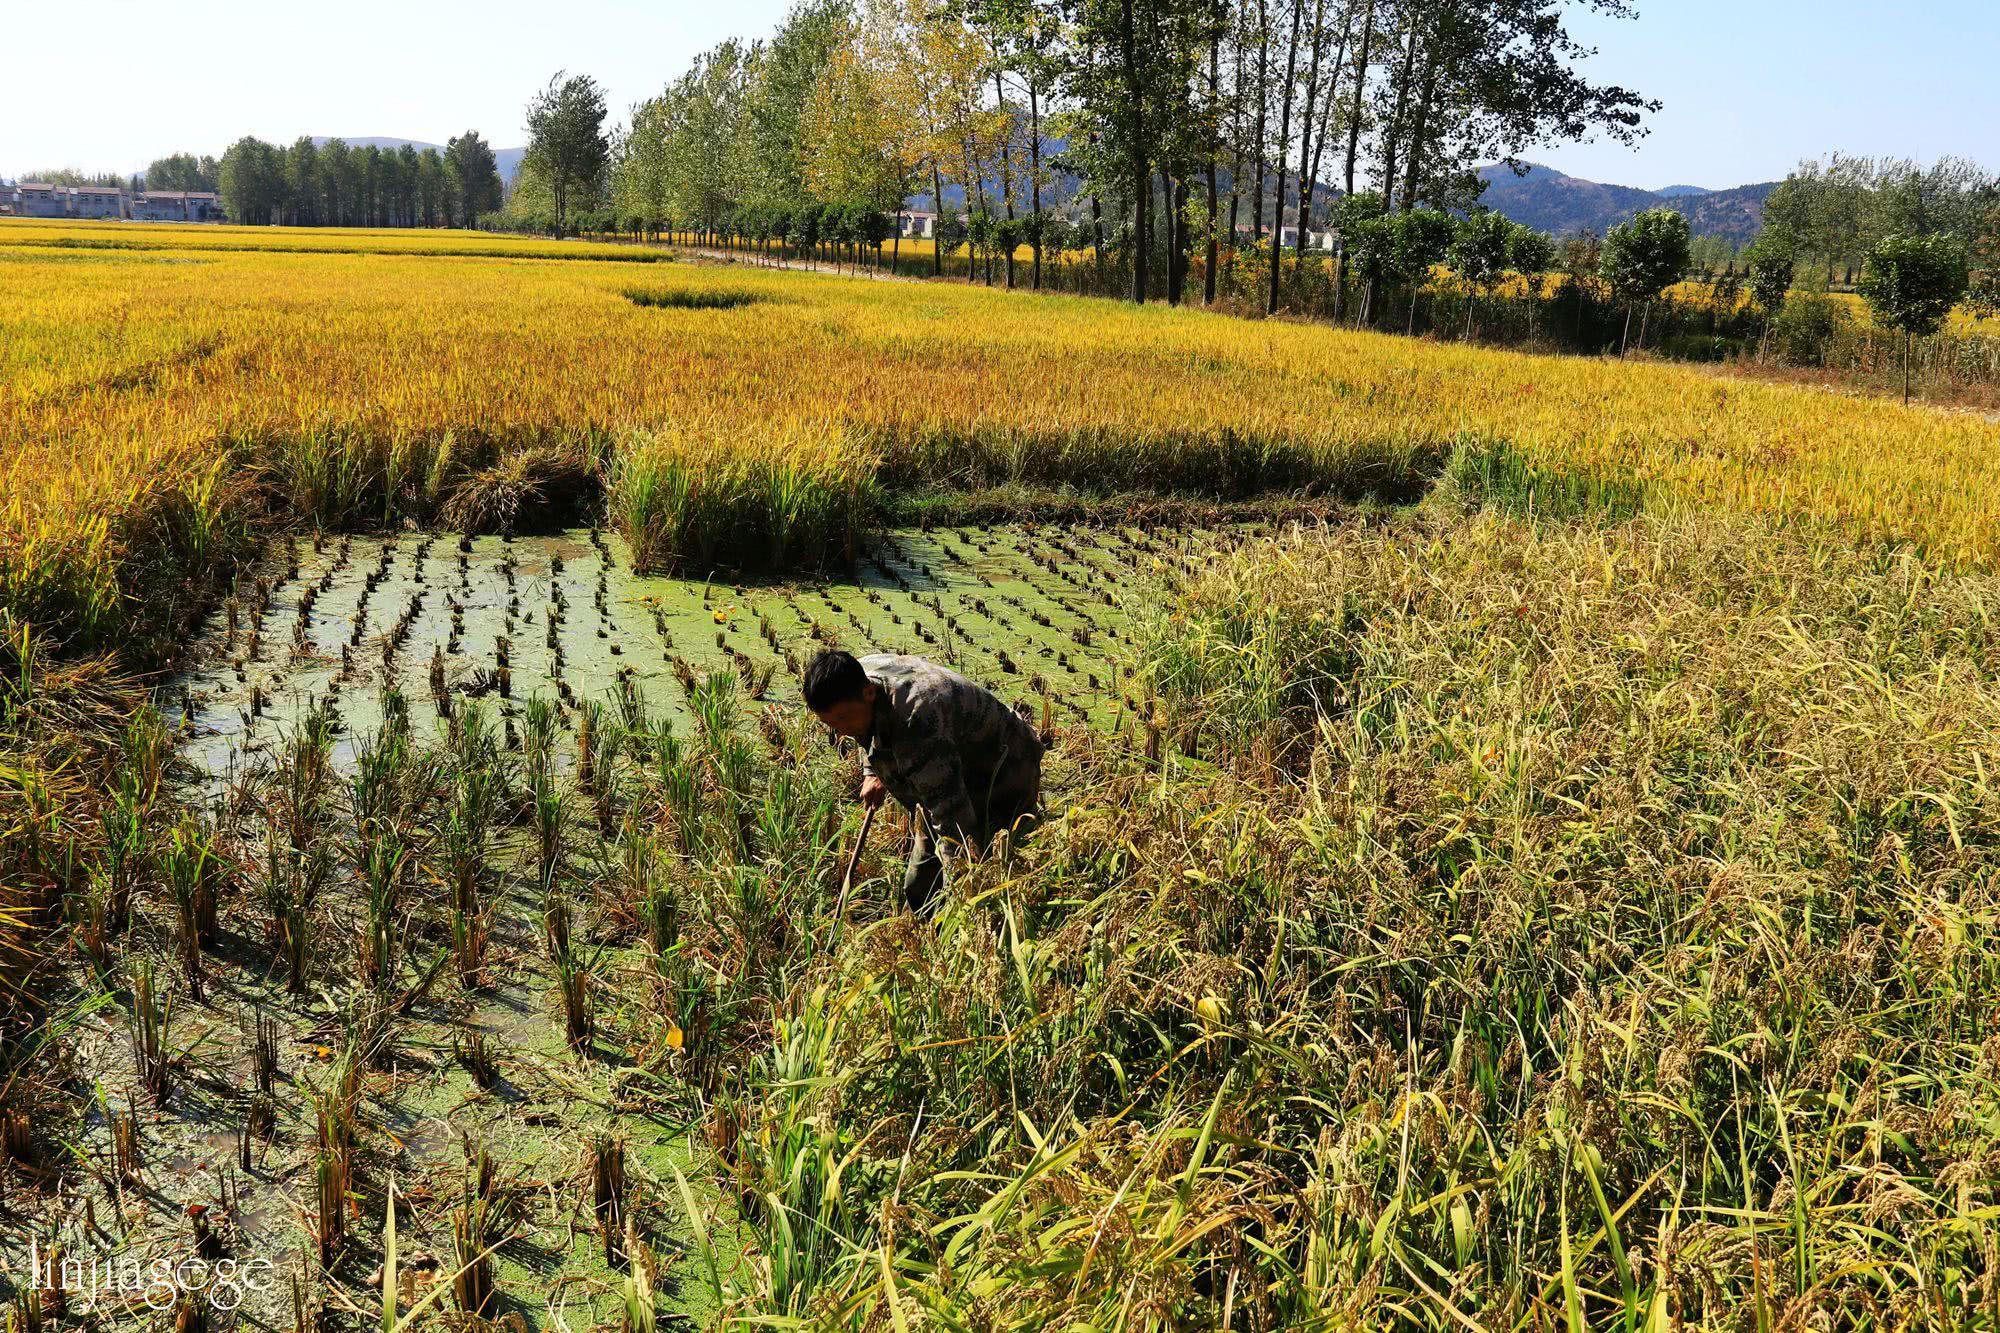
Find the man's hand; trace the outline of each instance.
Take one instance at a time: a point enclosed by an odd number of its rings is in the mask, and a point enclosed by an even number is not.
[[[861,804],[868,810],[872,811],[878,809],[888,797],[888,790],[883,781],[876,775],[870,774],[863,777],[859,793]]]

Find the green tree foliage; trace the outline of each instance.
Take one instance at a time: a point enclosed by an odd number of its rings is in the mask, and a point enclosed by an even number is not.
[[[1547,274],[1556,266],[1558,252],[1554,239],[1546,233],[1527,227],[1514,227],[1508,238],[1508,263],[1525,281],[1530,296],[1539,300]]]
[[[374,144],[357,150],[337,138],[318,146],[304,136],[285,149],[248,136],[232,146],[218,165],[217,178],[224,204],[233,220],[252,224],[394,227],[441,226],[451,223],[456,193],[455,182],[442,153],[405,144],[388,150]]]
[[[229,216],[237,222],[256,225],[276,223],[288,197],[287,174],[281,150],[260,139],[246,136],[231,146],[219,164],[220,193]]]
[[[1473,212],[1456,224],[1448,254],[1450,265],[1459,279],[1478,292],[1489,296],[1507,268],[1513,234],[1518,228],[1503,215],[1488,211]],[[1474,304],[1469,298],[1466,303],[1465,337],[1472,337]]]
[[[488,144],[476,131],[468,130],[447,141],[444,164],[448,171],[458,219],[461,225],[469,226],[481,215],[498,209],[502,201],[502,186],[494,153]]]
[[[1511,236],[1516,228],[1504,215],[1480,209],[1459,220],[1454,227],[1447,258],[1459,279],[1487,292],[1496,284],[1508,266]]]
[[[609,162],[610,144],[604,129],[606,106],[603,91],[593,78],[559,71],[528,104],[526,117],[530,140],[523,164],[546,180],[552,203],[552,223],[557,234],[563,234],[569,222],[570,208],[579,196],[594,201],[595,189]]]
[[[789,205],[806,196],[803,162],[806,107],[834,54],[853,34],[853,8],[849,0],[799,0],[767,46],[755,50],[749,64],[742,103],[741,186],[745,197],[763,204]]]
[[[1627,329],[1629,335],[1630,307],[1652,302],[1686,273],[1690,260],[1690,233],[1687,218],[1671,208],[1644,210],[1627,223],[1611,228],[1604,239],[1599,270],[1615,297],[1627,305]],[[1645,330],[1642,323],[1641,342],[1643,346]]]
[[[143,177],[145,188],[151,190],[199,192],[217,192],[220,184],[220,164],[213,156],[178,153],[155,160],[147,167]]]
[[[1769,320],[1784,308],[1793,282],[1800,247],[1796,236],[1786,228],[1767,225],[1745,254],[1749,266],[1751,297],[1758,307]]]
[[[1907,402],[1911,391],[1911,354],[1914,337],[1935,334],[1968,288],[1967,250],[1956,238],[1946,235],[1893,234],[1881,239],[1868,251],[1860,291],[1878,322],[1904,333],[1904,397]]]
[[[1397,279],[1413,290],[1427,284],[1434,268],[1448,257],[1456,233],[1452,217],[1440,210],[1415,209],[1392,216],[1394,269]]]

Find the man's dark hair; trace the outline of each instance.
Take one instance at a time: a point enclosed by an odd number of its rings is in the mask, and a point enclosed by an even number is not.
[[[806,667],[803,677],[802,690],[807,706],[815,712],[822,712],[838,704],[861,696],[869,680],[859,661],[847,651],[828,649],[817,654]]]

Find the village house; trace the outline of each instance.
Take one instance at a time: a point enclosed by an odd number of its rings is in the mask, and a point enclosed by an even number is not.
[[[218,194],[211,192],[167,191],[145,191],[130,197],[128,216],[135,220],[154,221],[207,222],[222,220],[223,214]]]
[[[152,221],[223,222],[224,210],[218,193],[194,191],[153,191],[133,192],[115,187],[88,186],[70,187],[38,182],[22,182],[14,186],[0,186],[0,213],[32,218],[123,219]]]
[[[68,200],[65,188],[38,182],[21,182],[16,189],[15,207],[18,214],[25,217],[54,218],[67,216]]]
[[[1334,247],[1334,233],[1330,230],[1319,230],[1307,229],[1307,249],[1331,251]],[[1297,249],[1298,228],[1294,225],[1286,224],[1280,228],[1280,244],[1283,249]],[[1234,230],[1239,243],[1257,240],[1254,228],[1248,224],[1239,222]]]
[[[119,218],[124,216],[126,195],[124,190],[114,187],[81,186],[68,188],[68,216],[79,218]]]

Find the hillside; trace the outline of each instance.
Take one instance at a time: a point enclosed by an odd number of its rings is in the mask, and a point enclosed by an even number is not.
[[[1548,167],[1530,164],[1520,176],[1501,164],[1479,169],[1488,185],[1481,202],[1521,224],[1559,235],[1588,231],[1600,233],[1645,209],[1665,205],[1685,214],[1695,234],[1717,236],[1738,245],[1747,244],[1760,228],[1763,203],[1777,183],[1765,182],[1720,190],[1678,185],[1654,191],[1575,178]]]

